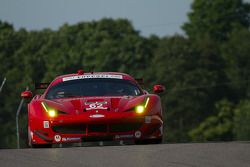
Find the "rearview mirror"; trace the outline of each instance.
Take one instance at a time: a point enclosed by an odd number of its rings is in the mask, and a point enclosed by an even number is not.
[[[153,89],[154,93],[161,93],[165,91],[165,87],[162,85],[154,85]]]
[[[21,97],[24,98],[32,98],[33,96],[32,92],[30,91],[25,91],[21,93]]]

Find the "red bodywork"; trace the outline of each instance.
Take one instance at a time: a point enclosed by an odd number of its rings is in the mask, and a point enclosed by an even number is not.
[[[121,140],[142,141],[150,139],[155,139],[162,140],[162,129],[163,125],[161,104],[159,95],[153,94],[149,94],[145,91],[143,91],[135,79],[128,75],[123,73],[110,73],[105,72],[101,73],[70,74],[57,77],[54,81],[53,80],[42,95],[35,95],[28,105],[28,121],[29,145],[54,144],[74,142],[100,141],[113,140]],[[59,83],[64,82],[63,78],[79,76],[83,76],[84,75],[121,75],[123,80],[128,80],[134,84],[142,90],[143,94],[139,96],[104,96],[64,98],[54,99],[49,100],[45,98],[48,91],[51,87]],[[42,105],[42,102],[54,109],[61,112],[55,117],[50,117]],[[144,112],[140,113],[135,113],[135,106],[147,103]],[[89,108],[89,105],[93,105],[101,103],[103,108]]]

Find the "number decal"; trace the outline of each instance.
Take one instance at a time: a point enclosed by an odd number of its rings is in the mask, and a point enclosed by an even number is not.
[[[105,110],[109,108],[105,105],[105,106],[103,105],[108,103],[106,102],[95,102],[91,103],[85,103],[86,107],[86,110],[96,110],[98,109]]]
[[[103,108],[103,104],[99,103],[93,103],[89,105],[89,108],[94,109]]]

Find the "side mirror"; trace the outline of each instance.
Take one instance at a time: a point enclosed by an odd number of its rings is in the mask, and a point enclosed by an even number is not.
[[[165,91],[165,87],[162,85],[154,85],[153,89],[154,93],[161,93]]]
[[[30,91],[25,91],[21,93],[21,97],[25,99],[30,98],[34,97],[33,96],[32,92]]]

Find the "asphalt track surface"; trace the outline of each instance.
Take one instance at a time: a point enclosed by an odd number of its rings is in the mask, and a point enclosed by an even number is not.
[[[0,149],[0,167],[68,167],[166,167],[233,167],[250,167],[250,142],[230,142],[228,143],[181,144],[170,144],[148,145],[138,145],[116,146],[105,146],[83,147],[62,148],[42,149]]]

